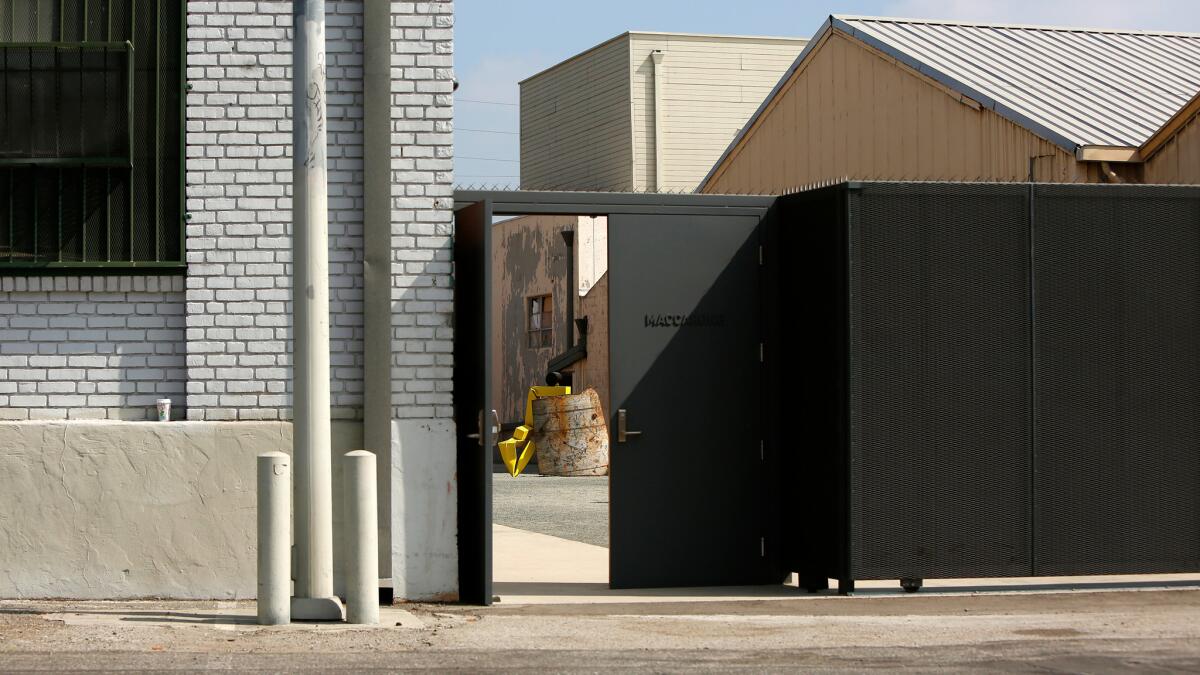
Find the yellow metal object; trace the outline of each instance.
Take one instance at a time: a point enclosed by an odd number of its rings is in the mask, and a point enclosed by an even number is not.
[[[519,426],[514,430],[512,438],[498,443],[500,454],[503,461],[511,476],[516,477],[525,469],[529,462],[536,454],[535,443],[529,438],[533,425],[533,413],[532,404],[535,399],[547,397],[568,395],[572,392],[570,387],[556,386],[534,386],[529,389],[525,412],[524,425]]]

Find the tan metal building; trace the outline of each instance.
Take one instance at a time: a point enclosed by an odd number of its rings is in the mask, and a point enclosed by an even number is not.
[[[807,43],[805,39],[668,33],[627,32],[520,82],[521,126],[521,186],[526,189],[572,189],[626,191],[692,191]]]
[[[640,191],[692,191],[807,43],[805,39],[639,32],[631,31],[604,42],[521,82],[521,186],[526,189]],[[566,215],[518,217],[495,224],[492,309],[498,325],[492,337],[493,395],[504,423],[519,420],[528,386],[542,383],[551,360],[568,350],[567,301],[574,302],[574,317],[587,321],[587,355],[566,368],[576,389],[595,388],[606,410],[608,406],[608,320],[606,219]],[[560,234],[564,229],[576,232],[574,259],[579,288],[572,288],[566,278],[568,250]]]
[[[843,179],[1096,182],[1198,182],[1200,174],[1195,162],[1172,161],[1170,152],[1153,168],[1146,165],[1146,145],[1200,89],[1200,35],[1022,26],[831,16],[703,180],[699,191],[715,193],[778,193],[817,183]],[[1196,131],[1193,114],[1168,133],[1180,149]]]
[[[1150,183],[1196,183],[1200,177],[1200,121],[1200,92],[1174,116],[1139,149],[1145,161],[1145,182]]]

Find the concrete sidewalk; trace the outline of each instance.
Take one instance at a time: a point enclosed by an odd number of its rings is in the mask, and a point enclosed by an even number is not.
[[[613,590],[608,587],[608,548],[499,525],[493,525],[494,591],[505,605],[522,605],[610,603],[615,604],[765,600],[795,600],[828,597],[831,593],[810,594],[796,586],[793,581],[783,585],[705,588],[631,589]],[[1162,575],[1056,577],[928,580],[918,596],[936,595],[1091,592],[1200,588],[1200,574],[1166,574]],[[900,587],[897,580],[857,582],[855,595],[862,597],[908,596]]]

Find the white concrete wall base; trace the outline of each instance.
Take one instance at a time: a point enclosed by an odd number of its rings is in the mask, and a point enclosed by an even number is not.
[[[0,598],[58,598],[103,599],[152,598],[205,599],[253,598],[256,593],[256,455],[270,451],[292,452],[292,424],[284,422],[179,422],[58,421],[0,423]],[[341,454],[362,446],[362,422],[334,421],[334,486],[340,485]],[[335,576],[342,548],[335,535]],[[454,455],[452,443],[446,446],[452,476]],[[342,510],[335,507],[335,532]],[[449,539],[453,545],[453,511]]]
[[[418,601],[452,601],[458,598],[456,439],[453,420],[393,420],[392,425],[392,502],[391,506],[393,591],[395,598]]]

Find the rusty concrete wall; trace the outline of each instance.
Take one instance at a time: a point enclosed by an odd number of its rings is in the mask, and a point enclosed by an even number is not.
[[[576,316],[587,316],[589,321],[588,356],[574,367],[574,390],[581,392],[587,388],[594,388],[597,392],[606,417],[610,415],[609,398],[609,287],[607,274],[604,274],[580,301]]]
[[[492,310],[495,323],[491,335],[493,398],[502,422],[515,422],[523,417],[526,393],[530,385],[543,384],[548,362],[567,348],[566,321],[567,272],[566,247],[559,233],[566,228],[577,229],[577,216],[524,216],[497,223],[494,232],[495,250],[492,271]],[[608,323],[608,277],[604,274],[583,298],[574,293],[576,318],[589,317],[588,357],[572,366],[576,392],[591,387],[596,389],[606,414],[609,394]],[[525,305],[528,298],[551,293],[554,299],[553,348],[530,348],[527,342]]]
[[[548,361],[567,348],[565,331],[567,250],[559,232],[567,228],[575,229],[576,216],[522,216],[494,225],[494,247],[492,272],[492,315],[494,319],[491,335],[493,397],[502,422],[517,421],[523,417],[525,397],[529,386],[543,383]],[[554,302],[553,343],[550,347],[530,348],[527,341],[525,304],[528,297],[552,293]]]

